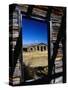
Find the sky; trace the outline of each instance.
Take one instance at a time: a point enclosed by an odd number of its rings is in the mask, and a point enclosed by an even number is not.
[[[43,22],[40,22],[33,19],[28,19],[24,17],[22,17],[22,42],[24,46],[26,44],[30,45],[28,44],[42,43],[46,43],[46,45],[48,41],[47,41],[48,39],[47,36],[48,38],[47,34],[48,36],[47,32],[48,34],[47,29],[47,23]]]

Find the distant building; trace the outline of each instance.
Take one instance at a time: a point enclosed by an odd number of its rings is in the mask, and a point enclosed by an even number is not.
[[[46,44],[42,43],[38,44],[25,45],[23,48],[23,51],[26,52],[39,51],[47,51],[48,47]]]

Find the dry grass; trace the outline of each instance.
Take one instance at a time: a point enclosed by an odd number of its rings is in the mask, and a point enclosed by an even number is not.
[[[40,52],[42,51],[38,51],[34,52],[24,52],[23,55],[23,60],[25,63],[25,65],[32,67],[45,66],[49,65],[48,64],[48,52],[46,51]]]

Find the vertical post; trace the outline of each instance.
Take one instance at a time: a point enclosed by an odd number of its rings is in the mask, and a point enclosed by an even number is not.
[[[35,46],[35,50],[37,51],[37,46]]]
[[[51,77],[51,69],[50,71],[51,67],[51,63],[50,56],[51,58],[50,47],[50,18],[52,10],[52,7],[48,7],[48,9],[46,19],[48,23],[48,83],[50,83]]]
[[[41,51],[41,46],[39,44],[39,51]]]
[[[43,52],[44,50],[44,45],[43,47]]]
[[[63,64],[63,83],[66,83],[66,8],[64,8],[64,12],[63,21],[62,25],[63,23],[62,28],[62,33],[63,31],[62,36],[62,45],[63,49],[62,47],[63,53],[63,60],[62,58]]]

